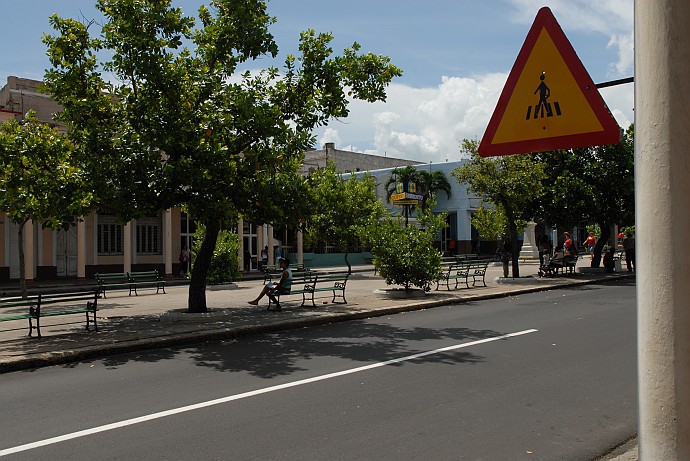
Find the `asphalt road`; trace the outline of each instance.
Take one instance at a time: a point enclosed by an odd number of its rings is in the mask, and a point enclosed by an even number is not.
[[[111,357],[92,362],[0,375],[2,420],[0,455],[9,460],[189,460],[193,459],[286,460],[561,460],[588,461],[637,432],[635,290],[631,280],[607,285],[595,285],[472,303],[254,337],[181,349]]]

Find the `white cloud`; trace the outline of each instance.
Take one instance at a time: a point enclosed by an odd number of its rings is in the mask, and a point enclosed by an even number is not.
[[[610,48],[617,48],[619,58],[618,62],[610,64],[615,76],[628,76],[633,74],[634,70],[634,40],[632,34],[624,34],[622,35],[615,35],[611,37],[608,46]]]
[[[468,77],[452,76],[443,77],[437,87],[415,88],[395,83],[389,87],[387,103],[369,104],[357,101],[351,104],[351,114],[347,119],[333,123],[328,129],[331,134],[360,147],[360,151],[427,162],[439,162],[460,159],[459,143],[463,139],[481,139],[506,80],[507,74],[495,73]],[[633,73],[633,0],[508,0],[515,10],[514,22],[530,25],[539,9],[546,3],[552,10],[563,28],[588,34],[599,34],[609,38],[607,47],[616,51],[617,59],[609,64],[609,72],[613,78],[627,77]],[[632,83],[602,89],[601,94],[620,126],[626,129],[633,120],[634,97]]]

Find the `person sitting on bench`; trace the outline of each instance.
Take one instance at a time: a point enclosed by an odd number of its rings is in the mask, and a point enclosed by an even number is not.
[[[270,282],[264,286],[261,292],[257,298],[247,302],[252,305],[258,305],[259,302],[266,294],[275,305],[274,311],[280,311],[281,307],[280,304],[275,296],[276,293],[281,294],[290,294],[293,277],[291,269],[289,267],[289,262],[287,258],[281,257],[278,260],[282,272],[280,280],[276,283]]]

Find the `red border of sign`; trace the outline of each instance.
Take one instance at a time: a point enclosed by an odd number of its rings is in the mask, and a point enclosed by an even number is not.
[[[563,31],[548,7],[543,7],[539,11],[513,66],[481,142],[478,150],[481,157],[496,156],[570,148],[586,147],[598,145],[615,144],[620,141],[621,131],[592,80]],[[492,142],[517,83],[532,52],[543,27],[547,31],[595,114],[603,127],[603,131],[512,142],[496,144]]]

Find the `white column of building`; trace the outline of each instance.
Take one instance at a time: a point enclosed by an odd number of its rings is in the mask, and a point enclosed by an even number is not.
[[[304,262],[303,241],[303,233],[301,229],[297,229],[297,263],[299,264],[303,264]]]
[[[33,280],[35,277],[35,256],[34,221],[30,219],[24,226],[23,234],[24,242],[25,280]]]
[[[690,298],[690,259],[685,251],[678,251],[677,242],[682,242],[690,227],[690,129],[690,88],[687,83],[690,73],[690,3],[686,0],[636,0],[635,5],[635,174],[637,252],[636,256],[638,319],[639,433],[640,460],[690,461],[690,310],[687,303]]]
[[[4,243],[3,243],[5,251],[4,252],[4,260],[3,265],[8,268],[11,264],[10,257],[10,232],[12,232],[11,223],[9,216],[5,213],[4,226]]]
[[[165,271],[165,275],[171,275],[173,272],[172,266],[173,262],[172,239],[172,213],[170,209],[165,210],[163,215],[164,219],[163,226],[164,232],[164,236],[163,240],[164,244],[164,253]]]
[[[244,245],[243,222],[243,218],[240,217],[238,220],[237,229],[237,233],[239,242],[238,251],[238,259],[239,271],[243,271],[245,266],[244,255]]]
[[[257,236],[257,257],[259,262],[261,259],[261,252],[264,247],[265,243],[263,242],[265,241],[264,236],[264,227],[262,224],[261,226],[257,226],[256,230]],[[260,267],[259,263],[257,266]]]
[[[87,241],[86,229],[87,229],[86,223],[83,219],[77,223],[77,277],[82,279],[86,277],[86,271]]]
[[[37,264],[39,267],[45,265],[43,256],[44,250],[43,252],[44,244],[44,234],[43,230],[40,225],[37,230],[37,241],[36,245],[37,253],[36,258],[37,256]]]
[[[271,265],[275,264],[275,261],[273,249],[273,227],[272,225],[268,225],[266,226],[267,230],[267,234],[268,238],[266,243],[268,246],[268,264]]]
[[[123,246],[124,256],[123,260],[124,266],[124,272],[132,272],[133,243],[133,239],[132,230],[136,225],[134,220],[133,220],[124,225],[124,239]]]

